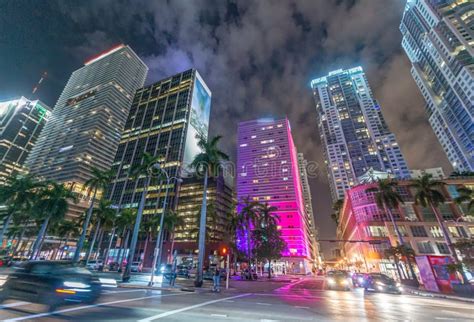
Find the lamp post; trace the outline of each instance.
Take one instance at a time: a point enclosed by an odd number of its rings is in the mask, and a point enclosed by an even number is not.
[[[182,179],[178,177],[170,177],[167,171],[158,164],[154,164],[154,168],[164,174],[166,178],[166,182],[165,197],[163,203],[163,208],[160,219],[160,228],[159,233],[157,237],[153,260],[151,277],[150,281],[148,285],[153,286],[155,273],[158,263],[158,268],[159,266],[162,248],[163,238],[163,228],[164,218],[166,210],[168,198],[169,185],[171,180],[176,180],[177,183],[181,183]]]

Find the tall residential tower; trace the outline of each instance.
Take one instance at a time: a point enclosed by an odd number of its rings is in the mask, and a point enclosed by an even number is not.
[[[421,92],[426,102],[426,111],[430,123],[453,168],[459,171],[474,171],[474,2],[467,0],[408,0],[400,27],[403,36],[402,45],[412,64],[411,73]]]
[[[83,185],[91,176],[92,167],[107,171],[111,167],[136,89],[142,87],[146,76],[148,68],[129,46],[120,45],[93,58],[85,63],[83,67],[73,72],[36,144],[27,160],[27,165],[32,174],[43,179],[52,180],[66,184],[79,194],[82,190]],[[78,216],[83,212],[85,202],[77,205],[71,205],[70,210],[71,215]]]
[[[410,174],[395,137],[386,124],[381,111],[380,106],[374,98],[365,74],[360,66],[346,70],[340,69],[329,73],[327,76],[315,79],[311,83],[317,111],[317,122],[325,155],[331,192],[333,200],[343,199],[345,191],[358,183],[358,178],[372,169],[378,171],[385,171],[398,178],[408,178]]]
[[[0,102],[0,185],[5,183],[6,178],[14,175],[18,173],[25,173],[24,163],[28,155],[33,148],[39,136],[51,113],[50,107],[38,100],[30,100],[24,97],[12,100]]]
[[[308,215],[305,208],[296,150],[291,133],[289,122],[287,118],[278,120],[264,119],[242,122],[238,126],[237,198],[240,204],[245,198],[262,203],[266,203],[279,209],[275,212],[279,218],[279,226],[281,230],[281,234],[287,245],[287,249],[282,253],[283,257],[279,265],[284,265],[288,271],[307,273],[311,269],[310,265],[311,257]],[[247,248],[247,239],[241,235],[250,232],[241,232],[238,237],[238,245],[245,253]]]

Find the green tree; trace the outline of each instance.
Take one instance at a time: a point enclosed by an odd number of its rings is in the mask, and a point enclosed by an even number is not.
[[[239,228],[238,230],[243,232],[246,238],[247,256],[250,267],[252,260],[252,253],[253,253],[252,249],[251,236],[252,236],[251,231],[253,227],[257,226],[258,222],[258,213],[257,208],[261,205],[257,202],[251,200],[248,196],[242,200],[240,212],[238,215],[239,221],[238,219]]]
[[[88,209],[87,214],[83,223],[82,232],[76,247],[76,250],[73,259],[74,262],[78,262],[80,258],[80,254],[84,245],[86,235],[92,216],[97,194],[100,191],[104,192],[109,184],[115,176],[113,170],[103,171],[94,167],[91,170],[91,178],[87,180],[84,184],[84,189],[88,189],[89,196],[92,193],[91,201]]]
[[[420,205],[425,208],[430,207],[435,215],[437,221],[443,233],[444,238],[452,256],[456,264],[459,264],[460,262],[450,237],[449,233],[444,224],[444,220],[438,209],[439,205],[445,203],[445,196],[440,192],[440,188],[444,185],[445,182],[433,180],[431,174],[425,174],[417,179],[409,186],[415,189],[415,204]],[[468,283],[468,279],[462,271],[463,283]]]
[[[111,208],[112,202],[108,200],[101,199],[97,207],[93,211],[93,215],[95,215],[95,229],[93,237],[88,251],[85,258],[87,264],[93,251],[97,237],[100,231],[103,230],[103,225],[107,226],[114,220],[115,214],[115,209]],[[99,241],[99,249],[101,243]]]
[[[258,221],[261,226],[268,226],[273,225],[277,226],[280,219],[279,215],[274,212],[278,210],[278,208],[277,207],[271,206],[267,203],[263,203],[265,204],[258,204],[256,208],[256,210],[258,214]]]
[[[456,203],[461,204],[467,203],[467,211],[468,209],[467,215],[469,216],[473,216],[474,218],[474,189],[471,189],[467,187],[461,187],[457,189],[459,196],[455,199]]]
[[[120,211],[118,216],[115,219],[115,225],[116,229],[121,235],[121,240],[117,257],[117,261],[119,264],[119,270],[121,271],[123,261],[123,257],[125,253],[125,249],[128,245],[128,241],[131,227],[135,221],[137,210],[133,208],[125,208]],[[109,243],[108,251],[107,249],[106,254],[106,264],[108,261],[110,251],[111,243]]]
[[[413,249],[412,248],[405,245],[398,245],[396,246],[392,246],[384,251],[385,256],[388,258],[393,257],[396,265],[397,271],[401,280],[403,279],[398,265],[399,259],[400,257],[404,257],[407,258],[407,262],[410,262],[413,258],[414,260],[415,253]],[[414,274],[414,270],[410,273]],[[415,275],[413,275],[414,277],[415,279]]]
[[[131,267],[134,257],[144,209],[148,189],[152,181],[154,175],[154,171],[155,167],[161,163],[164,157],[160,156],[153,156],[150,154],[145,152],[143,154],[141,163],[136,164],[131,167],[130,172],[130,176],[136,180],[140,180],[138,178],[145,177],[144,184],[138,208],[133,231],[132,238],[130,245],[130,251],[128,257],[126,268],[122,277],[123,281],[127,281],[130,279]]]
[[[6,184],[0,187],[0,203],[6,205],[7,209],[6,215],[3,222],[3,227],[0,233],[0,249],[2,246],[4,237],[15,214],[20,215],[29,211],[35,200],[38,189],[42,187],[42,184],[37,181],[31,176],[25,176],[20,175],[7,178]]]
[[[59,247],[61,250],[59,255],[59,259],[62,259],[64,254],[64,248],[68,243],[71,238],[76,238],[79,234],[79,228],[76,222],[69,220],[63,220],[59,221],[54,225],[53,230],[54,235],[58,236],[62,238],[65,238],[64,246],[61,248],[60,244]]]
[[[68,202],[69,201],[77,202],[75,194],[64,185],[53,182],[48,182],[46,187],[39,191],[35,205],[35,209],[37,210],[36,219],[42,221],[42,224],[36,240],[34,244],[30,259],[35,259],[41,250],[40,245],[45,235],[49,224],[58,222],[64,219],[69,207]]]
[[[341,210],[343,206],[344,201],[341,199],[340,199],[333,203],[332,208],[334,212],[331,214],[331,218],[336,224],[337,227],[339,224],[339,215]]]
[[[365,193],[373,193],[375,201],[378,207],[383,213],[387,214],[393,226],[398,239],[398,245],[405,245],[403,237],[392,213],[392,209],[398,209],[400,204],[401,203],[405,203],[400,195],[396,190],[397,185],[398,187],[398,182],[390,178],[385,179],[379,179],[377,182],[377,186],[367,189]],[[417,281],[416,277],[410,257],[406,257],[407,261],[413,280]]]
[[[185,222],[182,216],[181,216],[177,213],[171,210],[167,210],[165,214],[164,221],[164,229],[166,230],[170,233],[171,245],[170,251],[170,255],[172,255],[174,250],[175,232],[176,227],[177,228],[185,226]]]
[[[198,247],[199,251],[198,256],[198,265],[195,282],[195,286],[201,287],[203,282],[203,265],[205,250],[206,221],[208,176],[212,176],[217,175],[219,171],[219,167],[222,162],[229,159],[227,155],[218,148],[218,144],[222,137],[220,136],[216,136],[209,140],[203,136],[197,136],[199,140],[197,144],[201,151],[194,159],[190,166],[195,169],[197,173],[203,174],[204,179],[202,204],[201,208],[199,240]]]
[[[271,260],[277,260],[281,258],[281,253],[285,250],[287,246],[285,241],[281,237],[281,232],[274,223],[266,224],[268,223],[261,222],[259,226],[252,231],[252,238],[254,243],[254,247],[253,251],[256,258],[268,263],[268,278],[271,278]]]

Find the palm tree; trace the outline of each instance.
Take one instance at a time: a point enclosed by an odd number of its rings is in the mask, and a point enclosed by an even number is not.
[[[69,208],[68,202],[69,200],[76,202],[76,195],[64,185],[53,182],[48,182],[46,187],[39,192],[37,200],[35,203],[35,209],[37,209],[37,219],[43,221],[31,254],[30,259],[35,259],[40,251],[40,245],[45,235],[49,224],[63,220]]]
[[[331,218],[336,224],[337,227],[339,224],[339,214],[341,209],[342,209],[344,201],[341,199],[340,199],[333,203],[333,204],[332,208],[334,212],[331,214]]]
[[[229,158],[224,152],[220,151],[217,145],[222,137],[220,136],[216,136],[209,140],[203,136],[196,136],[199,140],[197,145],[201,149],[201,153],[196,156],[190,166],[195,169],[197,173],[204,173],[204,178],[203,197],[201,209],[200,227],[198,249],[199,247],[198,260],[198,265],[195,282],[195,286],[201,287],[203,282],[203,265],[205,249],[206,220],[207,200],[207,196],[208,176],[218,175],[219,167],[224,160],[228,160]]]
[[[396,266],[400,279],[401,280],[402,280],[402,276],[398,265],[398,261],[399,257],[403,257],[407,258],[407,261],[409,261],[415,257],[415,252],[412,248],[405,245],[396,245],[398,246],[393,246],[389,248],[384,251],[386,257],[388,258],[393,257],[395,262]],[[414,274],[413,270],[411,273]]]
[[[437,221],[441,229],[447,245],[456,264],[462,263],[461,262],[458,257],[454,246],[449,235],[449,233],[444,224],[443,218],[439,211],[438,206],[445,202],[445,197],[438,189],[445,184],[441,181],[432,180],[432,174],[425,174],[414,181],[410,186],[415,189],[415,204],[420,205],[425,208],[430,207],[435,215]],[[468,283],[468,279],[462,270],[463,283]]]
[[[0,203],[7,205],[7,213],[4,220],[2,229],[0,232],[0,249],[2,246],[4,237],[15,214],[20,214],[29,210],[31,207],[37,191],[42,185],[42,184],[38,182],[31,176],[24,176],[18,175],[17,177],[8,177],[6,184],[0,187]]]
[[[459,196],[455,199],[456,203],[460,204],[467,203],[467,215],[469,216],[473,216],[474,218],[474,189],[471,189],[467,187],[461,187],[457,189]]]
[[[232,251],[234,266],[234,274],[236,273],[237,261],[238,250],[236,240],[236,235],[239,228],[239,223],[240,219],[236,213],[236,209],[235,205],[233,205],[230,212],[226,213],[228,223],[226,227],[228,234],[226,234],[224,240],[226,244],[228,244]]]
[[[175,212],[171,210],[167,210],[166,214],[165,212],[164,222],[163,224],[165,229],[170,233],[171,242],[170,253],[172,256],[174,249],[175,233],[175,229],[179,227],[183,227],[185,224],[183,217],[179,215]]]
[[[251,229],[258,224],[258,214],[257,209],[260,204],[258,202],[250,200],[250,198],[246,196],[241,204],[241,208],[240,212],[238,216],[239,220],[240,231],[243,231],[246,237],[247,250],[247,254],[249,265],[251,265],[252,257],[251,233]],[[253,274],[250,274],[251,279]]]
[[[263,203],[265,204],[261,204],[257,205],[256,212],[257,210],[259,223],[262,226],[268,226],[272,225],[277,226],[280,219],[279,215],[273,212],[278,211],[278,207],[271,206],[267,203]]]
[[[380,179],[377,182],[377,186],[372,188],[366,189],[366,193],[374,193],[374,198],[378,207],[383,213],[387,214],[393,226],[398,239],[398,243],[401,247],[405,245],[404,240],[397,224],[392,213],[392,209],[397,209],[400,204],[404,202],[402,198],[395,188],[398,186],[398,182],[390,178]],[[409,256],[407,256],[407,261],[413,281],[417,281],[412,262]]]
[[[82,229],[82,232],[77,245],[73,260],[74,262],[78,262],[80,258],[80,254],[84,245],[84,243],[89,225],[92,215],[97,194],[100,191],[104,191],[113,179],[115,175],[112,170],[103,171],[94,167],[91,170],[92,177],[84,183],[84,189],[88,189],[90,195],[92,191],[92,197]]]
[[[117,256],[117,261],[119,264],[119,270],[121,271],[125,249],[124,248],[128,247],[128,241],[131,227],[135,221],[137,210],[132,208],[126,208],[121,210],[118,216],[115,221],[115,225],[117,230],[121,231],[121,242]],[[108,258],[110,250],[110,244],[106,257],[106,262],[108,262]]]
[[[77,223],[74,222],[70,220],[61,220],[55,225],[54,230],[54,234],[61,237],[65,237],[64,247],[60,248],[61,250],[59,255],[59,259],[62,259],[64,254],[65,247],[66,247],[68,243],[70,238],[73,238],[79,235],[79,229]]]
[[[98,234],[101,230],[104,223],[107,225],[112,221],[115,216],[115,210],[111,208],[112,202],[108,200],[102,199],[99,202],[98,207],[93,210],[93,214],[94,214],[96,219],[95,230],[90,246],[89,250],[85,258],[87,264],[90,258],[90,256],[94,248],[95,242],[97,238]],[[99,248],[101,243],[99,241]],[[99,249],[98,252],[101,250]]]
[[[130,279],[131,265],[133,261],[135,253],[136,245],[138,240],[138,236],[140,229],[141,221],[143,214],[147,194],[153,175],[153,168],[157,165],[163,160],[163,156],[152,156],[151,154],[144,152],[141,163],[133,165],[130,171],[130,177],[138,181],[140,177],[145,177],[144,185],[138,209],[131,242],[130,247],[129,257],[127,263],[126,268],[122,277],[122,280],[126,282]]]

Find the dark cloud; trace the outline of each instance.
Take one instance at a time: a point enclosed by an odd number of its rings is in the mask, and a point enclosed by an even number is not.
[[[211,123],[211,134],[223,134],[227,152],[234,157],[236,128],[239,121],[262,117],[287,115],[290,120],[297,147],[310,160],[316,161],[323,167],[322,152],[316,127],[314,106],[309,85],[311,78],[322,76],[331,70],[361,65],[365,70],[376,97],[380,102],[388,123],[397,136],[410,167],[415,168],[442,166],[448,171],[448,163],[427,122],[424,112],[424,103],[410,75],[410,66],[401,49],[398,27],[405,1],[379,1],[375,0],[343,1],[320,0],[292,1],[133,1],[99,0],[88,4],[50,1],[7,1],[0,23],[0,70],[9,70],[8,74],[0,73],[0,97],[28,92],[42,69],[49,68],[53,78],[64,81],[74,69],[78,68],[86,57],[119,42],[130,44],[150,67],[148,83],[190,67],[197,68],[213,92]],[[323,238],[333,237],[335,230],[329,218],[330,200],[324,170],[319,177],[311,180],[316,220]],[[62,89],[52,81],[43,90],[44,99],[53,104]]]

